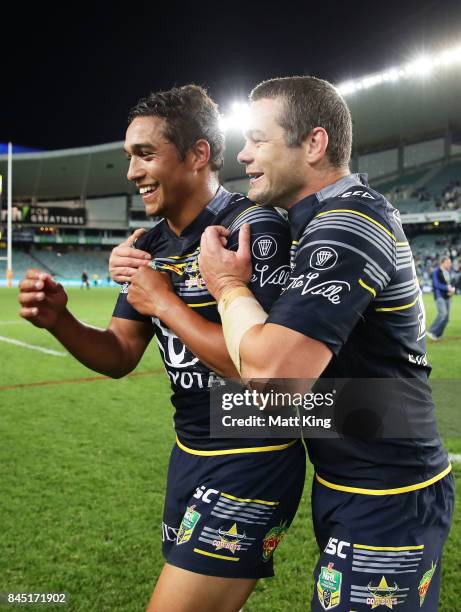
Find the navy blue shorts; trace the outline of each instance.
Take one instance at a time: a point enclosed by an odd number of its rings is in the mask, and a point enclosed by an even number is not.
[[[320,558],[314,571],[315,586],[311,610],[316,611],[335,609],[339,612],[356,612],[394,609],[411,612],[437,612],[440,586],[442,550],[450,528],[454,503],[454,481],[451,473],[430,486],[406,493],[379,496],[344,492],[332,489],[314,480],[312,500],[315,532],[320,551]]]
[[[223,577],[256,579],[273,575],[273,553],[283,538],[295,515],[302,494],[305,477],[305,448],[300,440],[282,450],[207,456],[191,454],[175,445],[171,453],[163,522],[163,552],[167,563],[200,574]]]

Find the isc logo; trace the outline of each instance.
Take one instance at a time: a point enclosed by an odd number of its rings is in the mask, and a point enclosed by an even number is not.
[[[347,554],[341,551],[345,548],[350,547],[350,543],[344,541],[340,541],[336,538],[330,537],[327,545],[324,550],[325,553],[332,555],[336,555],[340,558],[344,559],[347,558]]]
[[[213,495],[219,494],[219,491],[215,489],[209,488],[211,489],[205,489],[207,488],[203,485],[201,486],[196,488],[196,490],[193,496],[194,498],[199,499],[206,503],[211,503],[213,500],[209,496]]]

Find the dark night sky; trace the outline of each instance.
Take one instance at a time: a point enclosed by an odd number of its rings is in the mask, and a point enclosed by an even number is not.
[[[2,50],[0,108],[0,141],[49,149],[99,144],[124,139],[127,110],[148,91],[194,82],[204,85],[225,110],[228,103],[236,98],[245,99],[250,88],[265,78],[295,74],[310,74],[338,82],[404,62],[425,49],[437,49],[461,43],[461,0],[393,0],[293,2],[204,2],[200,1],[177,3],[172,0],[163,3],[153,0],[149,2],[123,2],[120,8],[113,3],[95,2],[93,8],[80,3],[62,3],[56,7],[48,3],[32,3],[30,9],[18,1],[8,23],[2,20]]]

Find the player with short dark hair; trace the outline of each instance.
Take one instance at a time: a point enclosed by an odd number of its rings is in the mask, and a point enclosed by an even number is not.
[[[50,331],[78,360],[94,370],[117,378],[128,374],[137,364],[155,334],[173,391],[177,440],[170,459],[162,532],[165,564],[148,607],[149,612],[216,612],[237,612],[245,602],[259,578],[273,575],[273,553],[292,521],[302,493],[305,474],[305,451],[299,439],[214,439],[210,437],[210,388],[222,382],[219,376],[238,376],[227,351],[215,302],[203,282],[197,266],[201,234],[208,225],[219,223],[229,228],[228,248],[237,249],[240,226],[251,225],[252,288],[264,308],[271,308],[288,273],[289,227],[278,212],[257,206],[239,194],[232,194],[219,186],[217,171],[222,153],[222,136],[217,137],[219,117],[216,106],[200,87],[188,86],[152,95],[135,107],[126,133],[125,148],[129,161],[128,178],[137,185],[148,214],[164,219],[138,238],[132,253],[133,267],[122,268],[117,278],[125,279],[109,327],[104,330],[83,325],[67,309],[66,291],[48,275],[31,269],[20,285],[21,316]],[[186,131],[184,138],[178,136],[180,128]],[[139,266],[140,260],[155,267]]]
[[[181,159],[185,159],[187,154],[198,140],[203,139],[209,143],[210,151],[210,167],[212,171],[219,171],[223,165],[224,143],[224,135],[217,120],[218,112],[217,106],[200,86],[191,84],[178,88],[173,88],[167,91],[153,92],[146,97],[141,99],[130,111],[128,117],[128,124],[138,117],[156,116],[164,120],[164,135],[167,140],[176,147]]]
[[[200,268],[209,289],[217,300],[229,353],[244,379],[320,379],[314,388],[337,392],[333,417],[338,434],[310,436],[306,443],[316,473],[313,485],[313,521],[321,556],[314,571],[316,590],[312,600],[312,610],[364,611],[380,606],[402,610],[438,610],[442,550],[452,519],[454,488],[450,464],[436,429],[432,396],[427,381],[430,370],[425,352],[425,314],[410,248],[397,210],[380,194],[368,186],[365,175],[351,174],[348,167],[351,121],[345,102],[332,86],[309,76],[270,80],[254,89],[245,145],[239,156],[250,178],[249,198],[264,204],[278,204],[287,209],[293,238],[291,275],[280,296],[267,314],[256,302],[246,284],[250,266],[245,247],[248,228],[242,228],[240,253],[227,252],[222,245],[228,234],[226,228],[214,227],[205,230],[201,245]],[[318,91],[326,92],[325,108],[319,102]],[[301,141],[291,139],[298,124]]]
[[[279,124],[284,130],[284,138],[288,147],[298,148],[315,127],[323,127],[330,138],[326,153],[331,167],[340,168],[348,165],[351,156],[352,138],[352,123],[349,109],[333,85],[324,80],[313,77],[295,77],[266,80],[256,86],[250,94],[250,100],[254,102],[263,99],[278,99],[284,102],[279,118]]]

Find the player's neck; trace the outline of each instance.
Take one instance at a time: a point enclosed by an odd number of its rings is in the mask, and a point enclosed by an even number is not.
[[[303,199],[313,194],[318,192],[341,179],[350,174],[350,169],[347,167],[336,168],[329,166],[315,170],[311,174],[305,188],[299,191],[293,199],[288,204],[282,207],[288,210]]]
[[[211,175],[181,203],[182,204],[167,217],[167,222],[171,230],[179,236],[194,220],[203,210],[215,196],[219,188],[219,183],[217,175]]]

